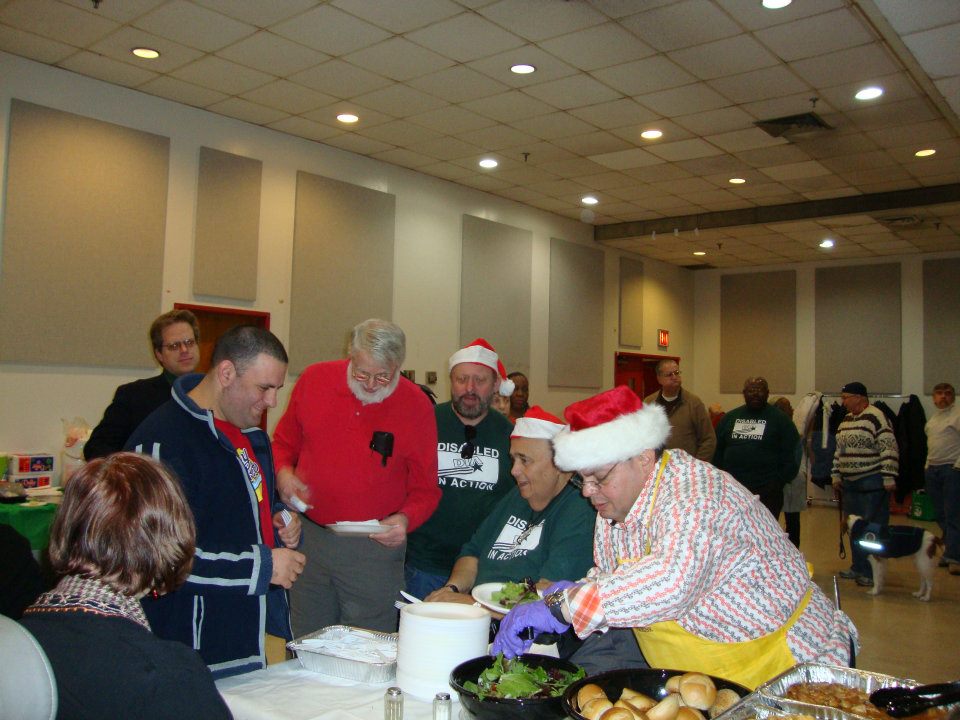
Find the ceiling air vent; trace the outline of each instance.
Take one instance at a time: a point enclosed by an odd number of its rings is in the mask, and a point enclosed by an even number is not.
[[[755,122],[754,124],[772,137],[780,137],[785,135],[796,136],[832,129],[817,113],[812,112],[805,113]]]
[[[911,214],[911,215],[880,217],[875,218],[878,222],[887,227],[898,228],[915,227],[921,225],[924,221],[919,215]]]

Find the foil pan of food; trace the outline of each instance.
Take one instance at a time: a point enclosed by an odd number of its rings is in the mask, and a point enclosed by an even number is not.
[[[341,625],[327,627],[288,642],[286,647],[295,653],[302,666],[307,670],[370,684],[380,684],[395,679],[397,660],[397,635]]]
[[[857,716],[851,715],[839,709],[822,706],[814,706],[781,698],[775,698],[776,705],[772,704],[774,700],[756,693],[752,693],[722,714],[715,716],[712,720],[860,720]]]
[[[918,681],[849,668],[809,663],[803,663],[796,666],[758,687],[756,691],[766,702],[780,708],[785,707],[788,701],[793,709],[807,708],[807,714],[826,720],[892,720],[891,716],[870,702],[869,697],[874,691],[887,687],[914,687],[919,685]],[[917,720],[945,720],[953,709],[960,704],[950,706],[931,708],[911,717]],[[816,715],[817,708],[831,708],[842,713],[843,717],[839,715]]]

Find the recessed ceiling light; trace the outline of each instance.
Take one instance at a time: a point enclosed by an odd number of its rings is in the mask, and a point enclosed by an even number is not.
[[[934,155],[937,150],[930,148],[926,149],[923,149],[916,152],[915,155],[917,157],[928,157]]]
[[[160,56],[160,52],[152,48],[140,47],[136,47],[131,50],[131,53],[138,57],[145,59],[155,59]]]
[[[836,242],[832,239],[828,238],[823,240],[819,243],[819,247],[826,249],[833,248]]]
[[[655,129],[651,129],[645,131],[640,134],[642,138],[650,140],[659,138],[663,135],[662,131]]]
[[[762,0],[762,7],[769,9],[781,9],[791,4],[792,0]]]
[[[734,184],[743,184],[747,181],[745,179],[741,178],[734,177],[729,179],[729,183]]]
[[[530,74],[536,71],[535,66],[528,64],[516,64],[510,67],[512,73],[519,74]]]
[[[596,205],[600,201],[596,197],[591,195],[588,195],[581,198],[581,203],[588,205]]]
[[[881,96],[884,92],[882,88],[875,86],[871,86],[862,89],[855,94],[856,99],[861,100],[870,100]]]
[[[357,115],[349,113],[341,113],[336,116],[337,120],[341,122],[346,124],[350,124],[358,122],[359,118]]]
[[[707,252],[703,251],[695,251],[693,254],[693,255],[698,256],[705,256]]]
[[[492,158],[482,158],[478,164],[482,167],[488,169],[494,168],[498,166],[498,161]]]

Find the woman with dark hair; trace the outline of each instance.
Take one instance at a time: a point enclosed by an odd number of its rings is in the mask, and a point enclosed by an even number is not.
[[[58,719],[117,717],[199,719],[232,717],[214,685],[211,673],[195,651],[179,642],[161,640],[152,634],[139,599],[169,592],[184,582],[190,572],[195,546],[195,524],[179,482],[161,465],[142,455],[121,453],[87,463],[71,477],[52,528],[49,550],[52,568],[61,578],[58,584],[25,611],[22,622],[42,646],[54,671],[59,695]]]
[[[517,419],[524,416],[529,408],[529,384],[528,379],[522,372],[516,371],[509,374],[507,378],[513,381],[515,388],[510,397],[510,405],[508,417],[512,422],[516,423]]]

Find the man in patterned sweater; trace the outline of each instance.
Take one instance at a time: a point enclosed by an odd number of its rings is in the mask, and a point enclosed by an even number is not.
[[[885,526],[889,524],[889,492],[894,489],[898,471],[898,448],[892,428],[882,412],[870,404],[866,388],[862,382],[850,382],[841,388],[841,400],[847,412],[838,429],[836,450],[834,454],[831,479],[835,492],[842,496],[844,513],[859,515],[867,522]],[[861,586],[872,586],[872,569],[867,556],[857,545],[852,544],[852,567],[839,573],[842,578],[853,579]]]
[[[594,538],[595,566],[581,582],[553,591],[542,601],[519,606],[505,617],[491,652],[521,653],[527,644],[520,634],[526,628],[557,633],[570,625],[580,637],[618,627],[632,627],[649,666],[675,668],[723,676],[752,688],[795,664],[806,661],[847,665],[859,639],[850,618],[835,608],[810,578],[805,561],[764,506],[731,476],[681,450],[663,451],[670,427],[663,409],[655,405],[642,406],[639,398],[623,385],[568,407],[564,414],[570,426],[553,440],[559,468],[580,471],[584,492],[598,512]]]

